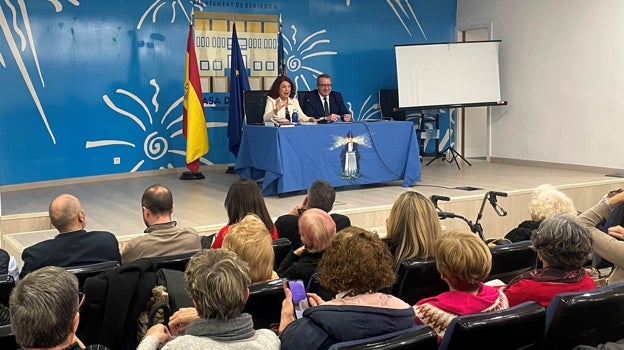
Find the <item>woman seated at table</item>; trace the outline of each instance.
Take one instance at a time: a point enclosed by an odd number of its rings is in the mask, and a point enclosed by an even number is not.
[[[294,110],[296,110],[298,114],[298,121],[309,121],[313,119],[304,114],[300,106],[297,98],[295,98],[296,88],[291,79],[286,76],[278,76],[275,80],[270,90],[269,90],[265,107],[264,121],[271,121],[272,118],[283,119],[288,115],[289,120]]]

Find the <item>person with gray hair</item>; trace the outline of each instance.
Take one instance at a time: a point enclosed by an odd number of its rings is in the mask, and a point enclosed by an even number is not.
[[[206,249],[195,254],[188,263],[185,273],[185,289],[192,299],[195,306],[194,309],[185,308],[175,313],[170,320],[169,327],[174,335],[180,335],[173,340],[166,326],[159,324],[151,327],[136,350],[155,350],[163,344],[162,350],[176,349],[280,349],[279,339],[273,331],[266,329],[254,330],[251,315],[242,312],[249,294],[250,277],[248,265],[233,252],[226,249]]]
[[[510,307],[526,301],[536,301],[546,308],[554,296],[560,293],[590,290],[596,288],[595,282],[583,267],[591,257],[591,253],[593,240],[589,230],[585,227],[573,216],[561,214],[551,216],[543,220],[531,237],[533,248],[537,253],[538,259],[543,263],[543,268],[527,272],[514,278],[503,290],[509,301]]]
[[[516,242],[526,240],[530,240],[532,232],[536,230],[543,219],[555,214],[566,214],[574,216],[577,214],[573,201],[565,194],[550,184],[542,184],[534,189],[531,195],[528,208],[530,215],[530,219],[524,221],[504,236],[512,242]]]
[[[60,267],[48,266],[37,270],[29,274],[16,285],[11,294],[9,304],[11,324],[11,328],[17,342],[22,349],[59,349],[70,350],[85,349],[84,345],[76,336],[76,332],[79,322],[79,309],[84,299],[84,294],[79,293],[78,280],[73,274]],[[91,350],[108,348],[99,345],[94,345],[86,348]]]
[[[306,210],[312,208],[317,208],[329,213],[333,208],[336,196],[335,189],[329,182],[322,180],[315,180],[308,190],[307,194],[304,198],[302,203],[295,206],[288,214],[280,216],[275,223],[280,238],[288,238],[291,242],[293,251],[302,246],[301,236],[300,235],[298,221],[301,214]],[[336,225],[337,232],[351,225],[350,219],[346,216],[341,214],[333,213],[330,215]]]

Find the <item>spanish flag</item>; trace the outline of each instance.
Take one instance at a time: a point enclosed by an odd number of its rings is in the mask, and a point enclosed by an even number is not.
[[[183,133],[186,138],[186,158],[187,168],[193,173],[197,173],[200,165],[200,157],[206,154],[209,150],[208,137],[203,105],[203,97],[201,89],[200,78],[195,49],[194,40],[193,27],[191,23],[189,30],[187,45],[185,67],[184,91],[183,108]]]

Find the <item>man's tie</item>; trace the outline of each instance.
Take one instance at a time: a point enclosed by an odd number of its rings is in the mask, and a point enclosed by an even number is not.
[[[328,96],[324,97],[324,101],[323,103],[325,115],[326,116],[330,115],[330,112],[328,102]]]

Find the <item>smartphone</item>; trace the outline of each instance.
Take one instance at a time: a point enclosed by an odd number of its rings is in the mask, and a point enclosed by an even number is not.
[[[298,319],[302,317],[303,311],[309,307],[308,301],[306,293],[304,284],[302,280],[289,280],[288,283],[289,289],[291,290],[293,306],[294,306],[295,316]]]

